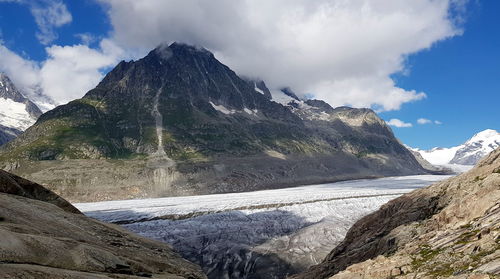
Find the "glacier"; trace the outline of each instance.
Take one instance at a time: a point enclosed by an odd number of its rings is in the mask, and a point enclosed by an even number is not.
[[[80,203],[74,205],[88,216],[104,221],[121,224],[124,228],[149,238],[167,242],[187,259],[200,265],[209,278],[284,278],[288,275],[299,272],[321,261],[343,238],[348,230],[358,219],[376,210],[383,204],[405,193],[447,178],[451,176],[420,175],[412,176],[357,180],[263,191],[209,195],[159,198],[153,199],[110,201],[91,203]]]

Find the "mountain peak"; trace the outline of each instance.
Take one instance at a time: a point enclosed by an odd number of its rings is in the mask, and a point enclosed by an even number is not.
[[[159,45],[153,50],[152,50],[148,56],[153,55],[157,56],[165,60],[167,60],[174,55],[184,56],[186,55],[190,56],[199,54],[204,55],[213,56],[213,54],[205,48],[178,42],[174,42],[169,45],[168,43],[164,42]]]
[[[483,140],[483,141],[486,140],[490,139],[494,137],[500,137],[500,132],[499,134],[496,130],[490,129],[486,129],[474,135],[468,142],[475,142]]]
[[[8,76],[4,73],[0,72],[0,97],[8,99],[11,99],[16,102],[24,102],[26,99],[16,88]]]
[[[424,158],[431,163],[437,165],[449,164],[470,165],[474,165],[482,158],[500,146],[500,133],[492,129],[486,129],[476,134],[464,143],[458,146],[447,148],[442,148],[436,147],[430,150],[418,150]]]

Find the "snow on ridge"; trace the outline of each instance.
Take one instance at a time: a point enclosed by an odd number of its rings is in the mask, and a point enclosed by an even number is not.
[[[447,148],[435,147],[429,150],[423,150],[416,148],[409,148],[420,153],[424,159],[434,165],[448,166],[454,166],[452,168],[465,169],[455,164],[449,165],[452,161],[461,160],[468,157],[483,157],[500,146],[500,133],[492,129],[486,129],[476,134],[463,144],[458,146]]]
[[[209,103],[211,104],[214,109],[227,115],[236,113],[236,110],[226,108],[225,106],[221,105],[217,105],[210,101]]]
[[[258,110],[256,109],[252,110],[246,107],[241,110],[230,109],[222,105],[217,105],[215,104],[211,101],[209,101],[209,102],[215,110],[227,115],[231,115],[237,113],[242,113],[242,112],[246,113],[250,115],[254,115],[254,116],[258,114]]]
[[[483,146],[489,146],[493,144],[499,145],[500,141],[500,133],[499,133],[495,130],[491,129],[487,129],[485,130],[480,132],[476,134],[464,144],[473,144],[477,142],[483,144]]]
[[[250,115],[257,115],[258,111],[257,109],[252,110],[245,107],[243,110],[245,110],[243,111]]]
[[[19,130],[24,131],[36,122],[36,119],[32,118],[29,114],[26,109],[26,104],[16,102],[10,99],[0,98],[0,125]]]
[[[289,103],[293,101],[297,101],[297,100],[287,95],[281,91],[279,90],[271,90],[272,101],[279,103],[286,106]]]
[[[257,86],[256,82],[254,82],[254,87],[255,91],[262,94],[262,95],[266,95],[264,94],[266,93],[259,88]]]

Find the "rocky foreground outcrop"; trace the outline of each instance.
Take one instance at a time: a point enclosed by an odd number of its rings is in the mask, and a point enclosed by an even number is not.
[[[497,278],[500,274],[500,149],[497,149],[470,171],[461,175],[425,188],[409,193],[386,204],[379,210],[361,219],[349,231],[344,241],[331,252],[323,262],[295,278],[331,278],[336,279],[353,278]]]
[[[199,267],[178,256],[168,245],[137,236],[114,225],[108,224],[86,217],[68,202],[39,185],[0,170],[0,278],[141,278],[145,277],[162,278],[205,278]]]

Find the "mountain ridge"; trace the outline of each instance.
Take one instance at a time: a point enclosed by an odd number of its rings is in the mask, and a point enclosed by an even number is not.
[[[463,165],[475,165],[482,158],[500,146],[500,133],[492,129],[487,129],[477,133],[461,145],[448,148],[444,148],[436,147],[429,150],[423,150],[412,148],[412,150],[420,153],[426,160],[435,165],[444,165],[448,164]]]
[[[87,195],[100,184],[110,192],[105,199],[139,197],[155,194],[184,195],[242,191],[370,177],[426,173],[410,152],[400,144],[388,126],[371,109],[333,108],[323,101],[291,98],[293,102],[278,102],[274,100],[276,93],[267,89],[264,82],[253,82],[241,78],[228,67],[221,63],[208,50],[174,42],[171,46],[161,45],[137,61],[121,62],[93,89],[82,98],[56,108],[42,115],[35,124],[17,139],[0,148],[0,160],[2,167],[51,186],[57,193],[63,185],[73,185]],[[53,179],[54,173],[58,173],[65,168],[63,181]],[[78,173],[81,168],[92,173],[90,177]],[[80,193],[74,189],[71,195],[76,199]],[[88,197],[91,200],[104,198]]]

